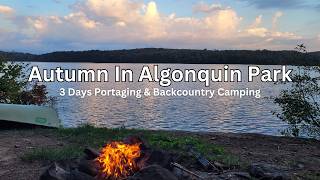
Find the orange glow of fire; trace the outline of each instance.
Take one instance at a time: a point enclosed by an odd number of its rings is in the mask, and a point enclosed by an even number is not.
[[[116,142],[116,141],[108,144],[103,148],[101,152],[99,157],[96,159],[100,166],[102,174],[103,175],[105,179],[121,179],[126,178],[131,175],[135,172],[139,170],[139,168],[136,163],[135,160],[141,156],[140,145],[140,143],[131,145],[122,143],[123,142]]]

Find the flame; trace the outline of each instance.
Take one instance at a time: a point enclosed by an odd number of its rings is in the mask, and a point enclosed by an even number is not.
[[[121,179],[126,178],[131,175],[135,172],[139,170],[139,168],[135,161],[136,159],[140,157],[141,154],[140,149],[140,144],[142,143],[132,144],[134,145],[127,144],[120,142],[115,141],[106,145],[102,150],[100,155],[96,160],[99,164],[101,168],[102,175],[103,175],[105,179]]]

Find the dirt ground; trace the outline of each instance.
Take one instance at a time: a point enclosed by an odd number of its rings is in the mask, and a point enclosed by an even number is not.
[[[230,153],[240,158],[241,162],[252,163],[265,163],[288,167],[290,172],[299,176],[303,179],[311,173],[313,178],[315,174],[320,173],[320,142],[316,140],[281,137],[276,137],[253,134],[209,133],[196,133],[197,136],[208,139],[212,143],[223,146]],[[53,135],[44,131],[20,130],[0,130],[0,180],[34,180],[38,179],[40,175],[47,167],[49,163],[47,162],[33,162],[33,163],[22,161],[20,157],[23,153],[28,151],[33,148],[45,147],[48,148],[62,146],[67,142],[63,142]]]
[[[56,138],[48,136],[44,134],[40,134],[35,131],[28,131],[24,130],[22,131],[10,130],[6,130],[4,131],[0,131],[0,180],[34,180],[39,179],[40,175],[45,169],[48,163],[46,162],[39,162],[31,163],[22,161],[20,157],[21,157],[23,153],[31,150],[32,148],[43,147],[51,148],[52,147],[60,146],[62,142],[59,142]]]
[[[308,139],[284,137],[278,137],[255,134],[236,134],[214,133],[209,135],[205,134],[201,135],[202,137],[210,139],[212,143],[223,146],[226,150],[239,157],[241,161],[249,164],[256,163],[263,163],[280,166],[288,168],[289,173],[304,180],[312,174],[312,178],[320,178],[320,141],[312,139]]]

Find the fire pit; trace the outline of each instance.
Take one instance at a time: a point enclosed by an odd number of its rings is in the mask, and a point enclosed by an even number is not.
[[[74,161],[62,162],[54,162],[44,173],[40,179],[43,180],[95,180],[122,180],[126,179],[131,180],[172,180],[185,179],[183,180],[191,179],[203,179],[202,177],[179,164],[175,162],[178,155],[161,150],[156,150],[149,147],[138,137],[133,136],[126,138],[122,141],[112,141],[107,143],[99,152],[91,148],[87,148],[84,150],[85,156],[82,158]]]

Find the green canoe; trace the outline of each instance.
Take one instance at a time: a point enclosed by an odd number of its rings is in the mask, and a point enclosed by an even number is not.
[[[0,121],[4,121],[22,123],[36,125],[56,128],[60,127],[60,122],[58,118],[58,116],[54,109],[47,107],[37,106],[31,105],[27,105],[5,104],[0,104]]]

